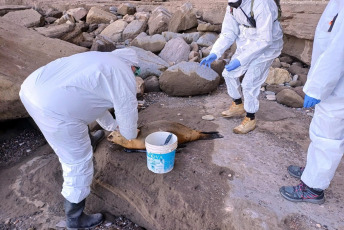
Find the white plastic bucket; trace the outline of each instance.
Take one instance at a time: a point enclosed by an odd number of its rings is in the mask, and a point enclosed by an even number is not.
[[[175,154],[178,143],[177,136],[171,133],[167,132],[154,132],[147,136],[145,140],[145,144],[147,152],[147,166],[149,170],[155,173],[161,174],[169,172],[173,169],[174,166]],[[173,135],[167,145],[164,144],[167,138],[171,134]]]

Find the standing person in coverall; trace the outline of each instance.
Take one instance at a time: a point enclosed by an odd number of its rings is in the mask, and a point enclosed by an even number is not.
[[[213,46],[209,55],[199,63],[210,67],[211,63],[221,57],[224,52],[236,41],[237,49],[229,64],[226,65],[222,74],[226,82],[228,93],[233,100],[232,104],[228,110],[221,113],[223,117],[231,118],[232,117],[246,115],[241,124],[234,128],[233,132],[239,134],[245,134],[255,129],[256,125],[255,114],[259,108],[259,103],[258,98],[261,86],[266,80],[271,65],[276,57],[280,55],[283,45],[283,34],[278,20],[279,14],[278,8],[274,0],[228,0],[228,5],[222,26],[222,30],[220,36]],[[243,74],[245,76],[241,84],[244,102],[242,100],[239,79]]]
[[[46,139],[57,155],[62,166],[64,181],[62,191],[65,201],[66,224],[68,229],[80,229],[94,227],[103,222],[103,214],[86,215],[83,211],[85,207],[85,199],[90,193],[90,187],[93,177],[93,151],[87,125],[96,120],[105,130],[112,131],[118,129],[123,136],[129,140],[137,137],[137,123],[138,117],[136,93],[136,82],[134,74],[138,72],[138,59],[134,50],[126,48],[109,52],[86,52],[58,59],[34,71],[23,83],[19,94],[23,104],[42,132]],[[116,121],[108,110],[110,107],[115,109]]]
[[[283,197],[290,201],[299,202],[307,202],[321,204],[325,201],[324,194],[324,190],[328,188],[343,155],[344,151],[344,0],[331,0],[328,4],[320,20],[316,29],[313,48],[311,68],[304,89],[305,95],[304,107],[308,108],[315,105],[315,112],[309,130],[311,142],[308,149],[307,163],[305,168],[292,165],[288,167],[288,172],[295,177],[301,179],[301,183],[296,186],[291,186],[283,187],[279,190]]]

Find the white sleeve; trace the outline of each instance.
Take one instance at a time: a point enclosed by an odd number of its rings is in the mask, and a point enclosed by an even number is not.
[[[117,127],[118,125],[116,121],[108,110],[106,110],[103,115],[96,120],[100,126],[104,129],[108,131],[112,131],[117,130]]]
[[[254,40],[250,40],[250,43],[246,45],[248,46],[245,51],[236,58],[240,61],[241,65],[246,65],[250,63],[256,59],[264,53],[265,49],[271,45],[273,41],[273,24],[276,18],[274,18],[272,13],[273,9],[268,3],[262,3],[256,8],[255,12],[256,28],[256,37]]]
[[[315,63],[311,68],[308,75],[307,81],[304,87],[304,92],[309,96],[318,99],[323,100],[330,96],[339,81],[344,75],[344,67],[343,63],[344,57],[344,11],[342,11],[338,16],[334,26],[334,28],[337,24],[340,28],[335,31],[339,31],[334,36],[332,41],[328,41],[326,50],[319,56]]]
[[[230,11],[230,7],[228,5],[226,11],[226,12],[222,26],[221,34],[217,40],[214,44],[210,53],[213,53],[217,55],[217,59],[219,59],[223,54],[234,42],[237,38],[239,33],[239,25]]]

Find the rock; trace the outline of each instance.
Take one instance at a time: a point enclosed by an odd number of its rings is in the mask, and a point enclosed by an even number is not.
[[[59,25],[54,25],[47,27],[42,27],[34,28],[37,32],[47,37],[54,38],[60,38],[73,30],[75,26],[74,24],[65,24],[67,23]]]
[[[55,9],[50,8],[50,9],[47,10],[45,14],[46,17],[50,17],[59,18],[63,16],[63,12],[60,11]]]
[[[163,73],[159,79],[160,87],[164,92],[171,96],[188,96],[199,95],[209,93],[217,88],[220,80],[219,76],[216,72],[209,68],[204,68],[200,67],[198,63],[186,62],[182,62],[169,68]]]
[[[276,58],[272,64],[272,66],[270,67],[275,68],[281,68],[282,66],[281,62],[280,62],[279,58]]]
[[[280,65],[281,63],[281,67],[285,68],[289,68],[291,65],[285,62],[281,62]]]
[[[99,24],[97,29],[92,33],[96,36],[100,34],[101,34],[101,32],[109,25],[105,24]]]
[[[0,120],[14,119],[28,116],[28,115],[19,98],[19,90],[22,83],[27,76],[40,67],[52,61],[62,57],[69,56],[73,54],[87,51],[87,49],[83,48],[67,42],[56,39],[52,39],[44,36],[32,30],[19,25],[14,24],[0,17],[0,36],[1,40],[0,53],[0,108]]]
[[[150,14],[147,12],[138,12],[136,13],[135,14],[135,19],[139,20],[140,21],[144,21],[148,22],[149,18],[150,18]]]
[[[204,115],[206,116],[202,116],[203,121],[204,120],[211,121],[215,120],[214,116],[212,115]]]
[[[122,20],[118,20],[112,23],[103,30],[100,34],[103,36],[105,36],[112,40],[113,42],[117,42],[122,40],[122,34],[128,24],[126,21]]]
[[[301,80],[302,85],[306,85],[305,84],[307,80],[307,75],[303,74],[300,74],[299,77],[300,82]]]
[[[146,93],[153,92],[157,92],[161,91],[160,88],[159,81],[158,77],[154,76],[150,76],[148,77],[144,80],[145,84],[145,91]]]
[[[163,32],[168,30],[168,25],[170,20],[172,16],[169,11],[164,8],[160,6],[153,10],[152,14],[149,19],[148,24],[149,31],[149,35],[157,34],[161,34]]]
[[[292,78],[292,81],[297,81],[299,77],[298,75],[294,75]]]
[[[28,10],[23,10],[12,12],[10,12],[3,16],[2,18],[18,25],[21,25],[29,28],[32,27],[36,27],[43,26],[44,24],[44,19],[42,15],[36,11],[32,9],[26,9]]]
[[[45,17],[45,20],[46,24],[53,24],[57,19],[53,17]]]
[[[297,87],[293,88],[293,89],[297,94],[303,98],[305,97],[305,93],[303,91],[303,86],[301,86]]]
[[[1,6],[0,7],[0,16],[2,16],[8,13],[8,12],[17,11],[29,9],[31,8],[30,6],[16,5],[3,5]]]
[[[212,69],[216,72],[217,72],[220,77],[221,77],[221,84],[223,80],[224,82],[223,76],[222,78],[222,73],[225,67],[226,63],[224,60],[220,59],[215,61],[211,64],[211,69]]]
[[[183,5],[175,12],[170,20],[168,28],[168,31],[175,32],[177,32],[184,31],[197,26],[198,22],[191,3],[188,2]]]
[[[127,14],[132,15],[134,15],[136,12],[136,7],[132,4],[128,3],[124,3],[120,5],[117,10],[117,13],[123,15],[123,16]]]
[[[277,94],[277,101],[281,104],[291,107],[296,108],[302,108],[303,106],[303,98],[291,89],[285,89],[283,90]]]
[[[144,79],[148,77],[149,76],[155,76],[160,77],[160,76],[164,70],[165,71],[169,66],[169,64],[165,61],[153,53],[149,51],[146,51],[140,48],[132,46],[131,48],[135,50],[138,56],[139,60],[139,65],[141,68],[141,72],[140,77]]]
[[[193,42],[197,42],[200,37],[202,33],[198,32],[193,32],[191,33],[184,33],[183,32],[182,37],[185,41],[186,42],[189,44],[191,44]]]
[[[215,25],[208,23],[200,23],[202,24],[198,24],[197,31],[204,32],[215,32],[220,33],[221,31],[222,25]]]
[[[89,42],[93,43],[94,37],[94,36],[86,32],[84,32],[82,33],[83,37],[83,41]]]
[[[94,40],[91,48],[90,51],[97,51],[106,52],[110,52],[116,49],[116,46],[114,42],[109,38],[105,37],[101,35],[98,35]]]
[[[208,47],[214,44],[218,37],[219,36],[215,33],[208,32],[203,35],[197,40],[197,44],[204,47]]]
[[[160,52],[164,47],[166,43],[166,42],[165,38],[161,35],[160,34],[156,34],[152,36],[149,36],[145,33],[143,32],[135,38],[131,43],[132,46],[135,46],[143,49],[148,51],[155,52]]]
[[[95,23],[98,24],[104,23],[109,24],[111,20],[117,20],[117,16],[109,12],[107,12],[101,9],[96,7],[92,7],[89,11],[86,18],[86,22],[89,24]]]
[[[202,55],[203,57],[207,57],[209,55],[212,48],[212,46],[208,46],[210,47],[205,47],[201,48]]]
[[[276,93],[272,91],[265,91],[265,94],[268,95],[275,95]]]
[[[90,23],[88,32],[90,33],[98,29],[98,24],[91,24]]]
[[[134,15],[128,15],[128,14],[124,16],[123,19],[125,21],[129,24],[130,23],[136,19]]]
[[[302,82],[299,80],[295,80],[297,81],[290,81],[289,84],[291,87],[295,87],[302,86]]]
[[[287,55],[279,58],[280,60],[280,62],[284,62],[290,64],[292,64],[293,60],[290,56]]]
[[[274,85],[267,85],[266,88],[267,91],[271,91],[275,93],[276,94],[277,94],[284,89],[288,89],[290,88],[286,86]]]
[[[189,58],[188,56],[189,60],[193,60],[194,59],[199,62],[199,52],[193,51],[192,50],[189,54]]]
[[[179,37],[171,40],[167,42],[165,46],[159,55],[162,59],[169,63],[174,63],[176,64],[183,61],[188,61],[188,57],[190,52],[190,47],[183,39]]]
[[[299,62],[293,62],[292,65],[295,65],[301,67],[302,69],[304,65],[302,64],[304,63]]]
[[[145,31],[147,27],[147,23],[146,21],[134,20],[124,29],[123,34],[123,39],[129,39],[129,38],[133,39],[142,32],[144,32]]]
[[[283,84],[283,83],[291,81],[291,77],[288,71],[283,69],[278,68],[274,68],[270,67],[268,76],[266,81],[265,82],[270,85],[276,85]]]
[[[66,34],[59,39],[61,39],[65,41],[67,41],[77,45],[79,45],[79,43],[83,41],[83,38],[82,33],[88,30],[88,24],[87,24],[81,20],[80,22],[75,24],[75,26],[72,31]]]
[[[76,21],[79,21],[85,18],[87,14],[87,10],[85,8],[81,7],[79,8],[69,9],[66,13],[72,16],[73,16]]]
[[[276,95],[266,95],[267,100],[272,101],[276,101]]]
[[[193,51],[198,52],[199,51],[199,47],[197,43],[196,42],[192,42],[190,46],[192,52]]]
[[[309,69],[307,68],[303,68],[297,65],[291,65],[289,69],[287,70],[293,75],[299,75],[297,76],[303,75],[307,75],[309,71]]]
[[[73,16],[70,15],[66,13],[67,14],[65,14],[60,18],[55,21],[55,24],[58,25],[64,24],[67,23],[74,24],[76,22]]]
[[[135,80],[136,78],[136,83],[137,97],[142,97],[144,93],[145,89],[145,87],[144,80],[140,77],[136,77]]]

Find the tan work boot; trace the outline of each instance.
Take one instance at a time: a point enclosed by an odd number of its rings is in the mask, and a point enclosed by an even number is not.
[[[229,110],[224,111],[220,114],[224,117],[228,118],[237,116],[241,116],[245,114],[246,113],[244,109],[244,104],[242,103],[238,105],[234,103],[236,102],[232,102],[232,104],[229,109]]]
[[[256,125],[256,120],[251,120],[250,118],[246,117],[245,117],[240,125],[234,128],[233,131],[234,133],[239,134],[245,134],[255,129]]]

